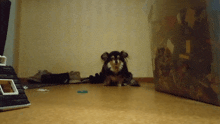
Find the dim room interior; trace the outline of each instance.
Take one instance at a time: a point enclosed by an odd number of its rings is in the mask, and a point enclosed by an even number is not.
[[[36,124],[40,123],[47,124],[53,123],[90,124],[107,124],[111,123],[120,124],[154,124],[176,124],[180,123],[209,124],[218,124],[220,121],[220,88],[220,82],[216,63],[220,57],[213,53],[219,52],[214,41],[219,24],[211,13],[220,11],[216,4],[216,0],[99,0],[0,0],[2,8],[4,3],[10,1],[10,12],[8,22],[6,40],[4,44],[4,52],[0,59],[5,60],[0,67],[11,67],[13,80],[4,81],[5,78],[0,79],[0,107],[4,106],[6,100],[19,103],[19,99],[25,98],[25,105],[12,109],[0,112],[0,116],[1,124]],[[68,73],[72,71],[79,72],[81,79],[85,79],[90,76],[100,72],[102,68],[103,62],[100,57],[105,52],[110,52],[113,51],[125,51],[129,54],[126,60],[128,69],[132,74],[134,79],[140,84],[140,87],[130,86],[111,86],[107,87],[102,84],[81,83],[65,84],[46,85],[39,87],[28,82],[28,78],[35,76],[41,70],[46,70],[51,73],[56,74],[61,74]],[[218,23],[211,31],[208,25],[210,25]],[[13,92],[9,100],[6,92]],[[158,66],[162,60],[165,64]],[[196,64],[197,60],[204,64]],[[208,56],[205,61],[203,56]],[[4,75],[2,70],[0,77]],[[197,52],[203,50],[204,45],[204,52]],[[201,41],[197,43],[197,38]],[[162,53],[164,57],[159,57]],[[174,72],[172,67],[176,67]],[[197,30],[201,31],[198,35]],[[199,28],[194,28],[198,25]],[[184,30],[182,34],[182,27]],[[201,67],[208,67],[204,69]]]

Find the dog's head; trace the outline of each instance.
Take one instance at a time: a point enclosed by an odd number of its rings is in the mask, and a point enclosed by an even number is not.
[[[126,66],[125,58],[129,57],[128,56],[128,54],[126,52],[122,51],[121,52],[117,51],[113,51],[110,53],[106,52],[101,55],[101,59],[103,60],[105,65],[107,65],[109,69],[113,72],[117,74],[120,70],[121,71],[124,66]]]

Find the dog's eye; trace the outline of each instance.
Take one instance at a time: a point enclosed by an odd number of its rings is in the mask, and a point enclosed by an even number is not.
[[[117,58],[119,59],[120,57],[118,54]]]
[[[114,59],[116,57],[112,56],[111,59]]]

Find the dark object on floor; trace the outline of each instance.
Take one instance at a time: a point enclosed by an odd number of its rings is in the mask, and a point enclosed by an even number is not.
[[[50,74],[42,75],[41,78],[41,82],[45,84],[49,83],[50,84],[68,84],[69,82],[69,73],[62,73],[60,74]]]
[[[48,70],[39,70],[35,75],[28,78],[28,82],[37,84],[35,83],[42,84],[42,83],[46,84],[50,83],[51,84],[56,84],[73,83],[81,83],[81,81],[80,72],[78,71],[72,71],[69,73],[53,74],[52,73],[47,71]]]
[[[16,109],[29,106],[31,105],[24,91],[24,89],[21,84],[19,79],[18,79],[16,74],[13,68],[14,67],[8,66],[0,66],[0,111],[4,111],[12,109]]]
[[[113,51],[110,53],[106,52],[102,54],[101,58],[104,62],[104,64],[102,68],[102,70],[99,74],[97,73],[96,72],[95,76],[90,75],[90,77],[88,78],[92,84],[99,83],[104,83],[105,86],[123,86],[127,85],[134,86],[140,86],[137,81],[134,80],[132,74],[133,73],[128,72],[127,65],[125,60],[128,56],[129,55],[125,52],[123,51],[119,52],[117,51]]]
[[[48,70],[39,70],[38,73],[35,74],[35,75],[28,78],[28,82],[35,83],[41,83],[41,76],[44,75],[48,75],[53,73],[46,71]]]
[[[29,90],[30,89],[41,88],[41,87],[52,86],[63,84],[67,84],[72,83],[70,84],[74,83],[75,84],[82,83],[81,81],[80,72],[78,71],[72,71],[69,73],[53,74],[52,73],[47,71],[48,70],[39,70],[35,75],[28,78],[27,82],[22,82],[23,86],[27,86]]]
[[[1,0],[0,3],[0,55],[3,55],[4,51],[5,44],[7,35],[8,27],[9,18],[10,12],[11,2],[8,0]]]
[[[69,83],[73,84],[76,83],[82,83],[81,80],[80,72],[78,71],[71,71],[69,74]]]
[[[98,84],[103,83],[105,78],[103,74],[101,73],[97,74],[99,73],[96,73],[95,76],[90,75],[89,79],[90,83],[94,84]]]

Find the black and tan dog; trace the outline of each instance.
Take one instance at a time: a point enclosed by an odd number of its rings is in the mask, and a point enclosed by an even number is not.
[[[106,52],[101,55],[101,58],[104,62],[102,69],[100,73],[96,73],[95,76],[91,75],[87,78],[81,79],[84,81],[82,82],[87,82],[87,80],[92,84],[97,84],[104,83],[105,86],[123,86],[127,85],[134,86],[140,86],[138,82],[137,81],[133,79],[132,73],[129,72],[127,67],[126,58],[128,57],[128,53],[123,51],[119,52],[120,51],[113,51],[109,53],[107,52]]]
[[[101,59],[104,61],[104,65],[103,65],[101,73],[103,76],[104,81],[103,82],[105,86],[122,86],[126,85],[139,86],[138,82],[133,79],[132,74],[128,71],[127,64],[125,60],[128,56],[128,53],[127,53],[123,51],[119,52],[120,51],[113,51],[110,53],[106,52],[101,55]]]

